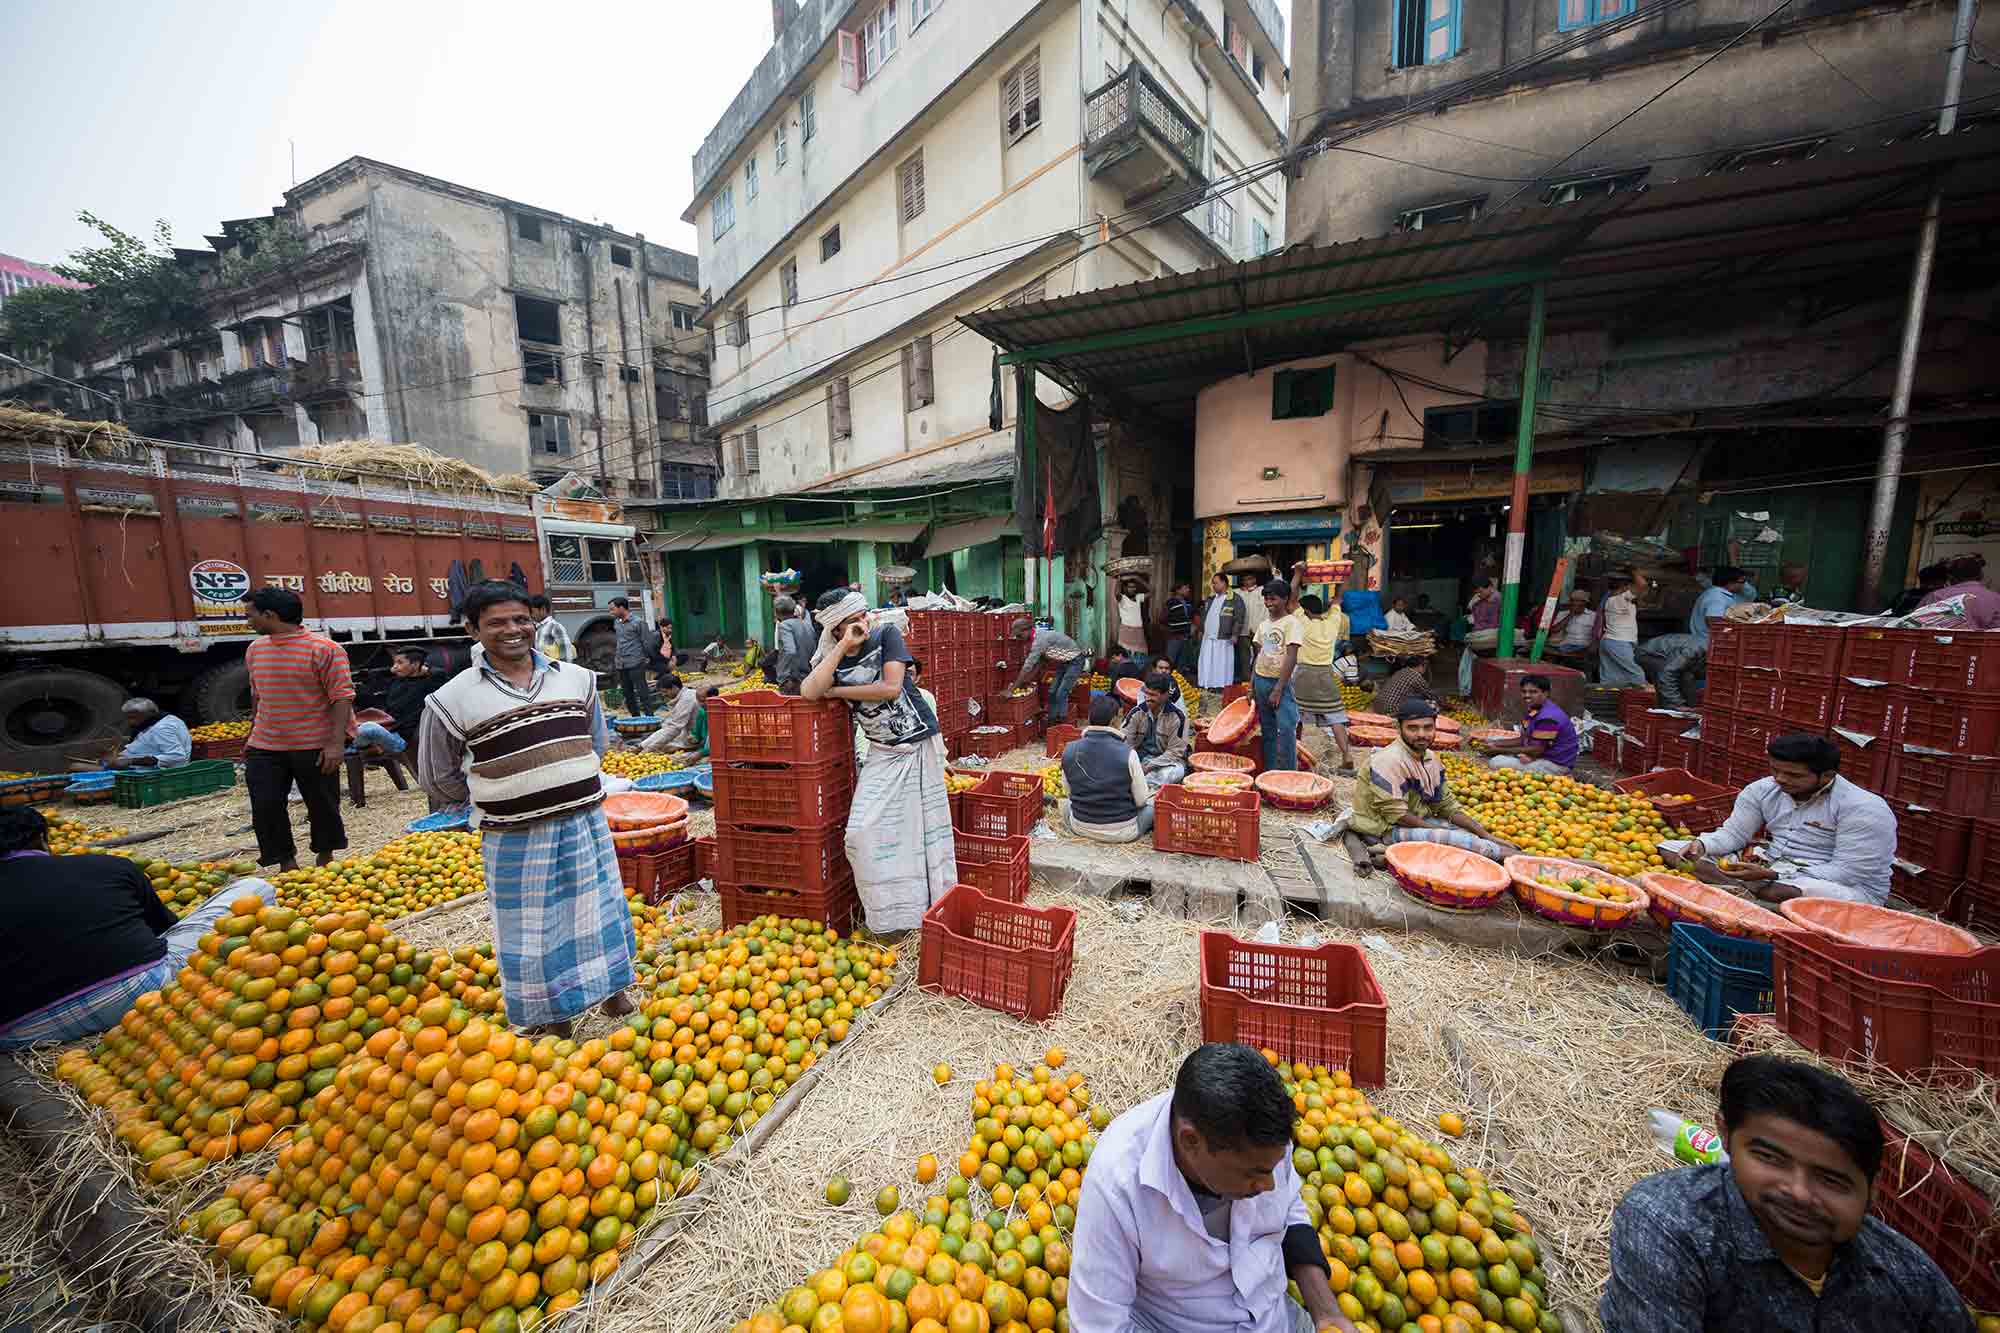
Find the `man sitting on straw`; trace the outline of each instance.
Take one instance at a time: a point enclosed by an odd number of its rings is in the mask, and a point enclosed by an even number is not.
[[[1816,1067],[1769,1054],[1732,1062],[1721,1080],[1720,1115],[1724,1161],[1653,1174],[1632,1187],[1612,1216],[1610,1281],[1600,1301],[1599,1315],[1609,1333],[1779,1333],[1808,1329],[1839,1333],[1922,1330],[1926,1333],[1973,1333],[1964,1299],[1920,1246],[1867,1213],[1885,1148],[1878,1113],[1845,1079]]]
[[[845,847],[869,928],[880,935],[919,927],[925,911],[957,883],[956,847],[942,759],[932,741],[940,729],[935,710],[920,692],[908,669],[913,659],[897,626],[891,622],[870,630],[867,599],[851,589],[833,589],[821,597],[816,614],[821,633],[811,670],[800,687],[805,700],[835,699],[848,703],[855,723],[869,740],[868,756],[858,778],[845,833]]]
[[[1186,775],[1190,729],[1186,712],[1179,700],[1177,687],[1171,675],[1157,670],[1145,677],[1142,699],[1125,718],[1122,735],[1139,759],[1148,785],[1154,788],[1179,781]]]
[[[1438,692],[1429,684],[1425,659],[1392,659],[1391,663],[1396,669],[1376,689],[1367,710],[1392,718],[1397,717],[1403,704],[1411,699],[1424,700],[1436,705],[1439,699]]]
[[[1768,903],[1799,897],[1824,897],[1880,905],[1889,895],[1893,856],[1897,841],[1897,818],[1886,800],[1838,775],[1839,751],[1834,742],[1822,736],[1800,733],[1774,737],[1767,745],[1771,774],[1744,787],[1723,827],[1686,842],[1663,842],[1660,847],[1690,861],[1742,851],[1761,831],[1769,835],[1768,860],[1786,866],[1735,864],[1722,872]]]
[[[689,754],[707,749],[707,736],[704,713],[696,691],[686,686],[678,674],[669,673],[661,678],[662,699],[667,706],[660,727],[639,743],[640,750],[652,753]]]
[[[1443,843],[1499,861],[1521,849],[1498,839],[1464,811],[1449,790],[1441,762],[1431,750],[1438,710],[1426,700],[1412,699],[1404,702],[1395,714],[1399,739],[1374,751],[1354,789],[1353,808],[1342,840],[1358,875],[1369,876],[1377,865],[1377,846],[1408,841]]]
[[[1114,720],[1119,703],[1109,694],[1097,694],[1090,702],[1087,725],[1078,739],[1065,745],[1061,759],[1063,776],[1069,795],[1060,812],[1079,836],[1106,843],[1130,843],[1150,833],[1155,822],[1154,790],[1149,785],[1142,761]]]
[[[1118,1117],[1100,1138],[1082,1187],[1070,1275],[1068,1309],[1072,1328],[1110,1333],[1312,1333],[1316,1329],[1355,1333],[1330,1288],[1330,1268],[1302,1199],[1300,1179],[1290,1160],[1294,1106],[1276,1070],[1254,1048],[1213,1042],[1199,1047],[1181,1064],[1174,1087]],[[1298,1284],[1304,1308],[1288,1300],[1287,1279]]]
[[[533,650],[535,625],[523,591],[513,584],[487,580],[467,592],[463,616],[484,651],[426,703],[419,750],[419,778],[428,793],[454,805],[473,804],[473,823],[482,833],[482,852],[507,1016],[514,1025],[567,1035],[573,1019],[598,1003],[614,1017],[634,1008],[622,990],[633,982],[636,945],[611,834],[603,810],[600,759],[610,742],[593,672],[574,664],[549,661]]]

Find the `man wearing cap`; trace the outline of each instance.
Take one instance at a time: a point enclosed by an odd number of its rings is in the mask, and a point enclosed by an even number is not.
[[[1449,790],[1441,762],[1431,750],[1438,710],[1426,700],[1412,699],[1403,703],[1396,713],[1398,739],[1374,751],[1360,780],[1356,782],[1343,842],[1358,875],[1370,875],[1378,863],[1378,849],[1390,843],[1416,841],[1443,843],[1499,861],[1521,849],[1498,839],[1464,811]]]

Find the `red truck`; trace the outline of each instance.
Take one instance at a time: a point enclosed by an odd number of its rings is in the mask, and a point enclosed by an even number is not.
[[[244,598],[260,585],[289,587],[303,598],[307,624],[345,644],[360,681],[385,667],[394,648],[413,642],[457,647],[460,662],[469,640],[451,612],[459,593],[479,578],[512,578],[548,595],[587,664],[611,667],[611,597],[626,596],[650,618],[653,602],[634,542],[614,503],[528,492],[435,489],[389,471],[316,478],[273,458],[90,433],[64,418],[11,416],[0,422],[0,557],[11,572],[0,600],[0,770],[49,771],[122,731],[121,703],[134,693],[152,697],[193,724],[249,715]]]

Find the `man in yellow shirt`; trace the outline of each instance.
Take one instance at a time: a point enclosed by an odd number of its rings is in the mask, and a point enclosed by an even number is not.
[[[1346,617],[1339,609],[1328,606],[1317,594],[1301,595],[1297,617],[1304,634],[1293,685],[1302,724],[1316,720],[1328,729],[1338,753],[1341,773],[1352,773],[1352,759],[1347,732],[1348,718],[1341,690],[1341,682],[1334,667],[1340,641],[1346,637]]]

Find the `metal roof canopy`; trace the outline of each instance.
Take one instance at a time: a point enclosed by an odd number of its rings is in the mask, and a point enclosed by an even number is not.
[[[1015,515],[1009,514],[1002,516],[993,516],[941,526],[934,531],[924,553],[925,558],[947,555],[959,550],[979,546],[1011,534],[1017,528]]]
[[[1030,366],[1161,424],[1190,426],[1199,388],[1232,375],[1376,340],[1442,333],[1453,350],[1480,339],[1521,334],[1528,324],[1528,288],[1543,282],[1551,332],[1641,318],[1649,325],[1677,323],[1719,301],[1811,297],[1830,312],[1906,289],[1926,195],[1941,189],[1944,221],[1935,287],[1948,291],[1971,273],[2000,271],[1990,236],[2000,217],[2000,133],[1969,133],[1676,182],[1569,205],[1528,204],[1477,220],[1333,246],[1297,247],[1261,259],[959,317],[960,322],[1004,349],[1003,364]]]
[[[828,543],[837,541],[907,543],[915,540],[929,524],[926,520],[900,522],[857,522],[840,525],[773,530],[760,534],[758,539],[778,545],[790,543]]]
[[[722,532],[711,529],[686,529],[657,535],[645,543],[645,549],[651,553],[692,553],[698,551],[714,551],[741,546],[761,539],[763,534],[755,532]]]

